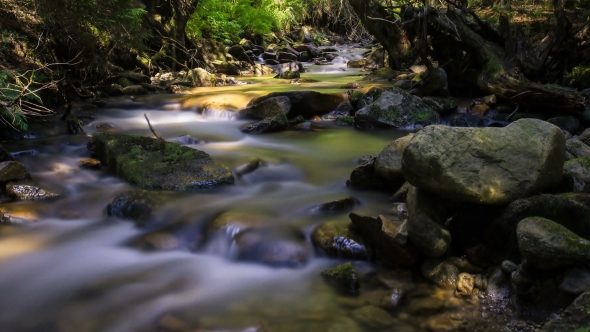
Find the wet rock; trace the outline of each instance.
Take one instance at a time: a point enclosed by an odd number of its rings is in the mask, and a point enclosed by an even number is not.
[[[382,47],[376,49],[366,56],[366,63],[364,69],[368,71],[378,69],[387,66],[388,61],[389,57],[388,53]]]
[[[590,128],[586,128],[578,137],[578,139],[583,142],[583,143],[587,145],[590,144]]]
[[[354,169],[351,173],[350,178],[347,182],[347,186],[350,186],[361,189],[375,189],[379,190],[384,189],[388,189],[383,178],[382,178],[376,174],[374,166],[375,160],[375,156],[365,163],[358,167]]]
[[[247,230],[265,227],[271,224],[273,220],[268,216],[260,214],[250,213],[233,212],[226,212],[216,217],[209,227],[207,233],[211,236],[215,234],[221,234],[232,240],[239,234]]]
[[[298,268],[304,266],[310,258],[311,254],[302,236],[296,236],[272,229],[252,229],[240,233],[234,238],[237,251],[236,255],[236,259],[242,261],[247,261],[260,263],[275,267],[281,267]]]
[[[504,260],[501,264],[501,269],[503,273],[508,274],[508,275],[517,270],[518,266],[517,264],[509,260]]]
[[[138,95],[144,95],[148,94],[148,91],[140,85],[130,85],[132,86],[128,86],[122,89],[122,94],[125,95],[133,95],[131,96]]]
[[[79,160],[79,163],[80,167],[91,169],[99,169],[101,168],[101,164],[100,160],[92,158],[83,158]]]
[[[451,200],[484,204],[506,204],[516,199],[529,196],[542,190],[559,185],[565,157],[565,140],[560,129],[543,121],[530,119],[516,122],[504,128],[454,128],[443,126],[429,126],[415,135],[404,151],[402,166],[404,177],[413,185]]]
[[[261,120],[269,117],[273,117],[277,115],[282,114],[288,115],[291,108],[291,103],[288,97],[280,96],[266,99],[247,108],[240,110],[237,114],[237,119],[254,119]]]
[[[245,61],[251,64],[253,64],[252,60],[250,58],[246,52],[246,50],[240,45],[235,45],[231,47],[230,47],[227,52],[238,61]]]
[[[185,191],[209,188],[221,185],[233,184],[234,180],[230,170],[214,161],[207,153],[178,144],[140,136],[128,135],[95,134],[88,144],[89,150],[93,151],[101,161],[109,170],[131,183],[145,188],[181,191]]]
[[[10,183],[6,185],[6,192],[8,196],[16,200],[37,200],[60,197],[60,195],[48,189],[41,186],[34,185],[20,184],[16,184]]]
[[[409,301],[407,309],[409,314],[417,316],[431,316],[441,311],[444,307],[444,301],[438,298],[432,297],[416,297]]]
[[[266,162],[258,158],[257,158],[245,164],[240,166],[236,169],[235,175],[240,179],[243,175],[248,174],[255,171],[256,170],[260,167],[266,166]]]
[[[135,246],[139,246],[142,250],[155,251],[166,251],[175,250],[183,248],[183,243],[176,235],[165,232],[158,231],[158,232],[149,233],[141,236],[133,241]]]
[[[322,204],[316,208],[319,211],[343,211],[351,209],[356,205],[359,204],[359,200],[353,197],[349,197],[347,198],[341,199],[329,202]]]
[[[448,114],[454,112],[458,106],[457,102],[449,98],[444,98],[432,97],[428,96],[421,99],[426,105],[430,106],[433,110],[442,115]]]
[[[257,134],[264,133],[269,133],[283,131],[289,127],[289,122],[285,114],[281,113],[273,117],[268,117],[259,122],[246,127],[242,129],[242,132],[247,133],[253,133]]]
[[[299,52],[306,52],[313,58],[317,58],[322,56],[322,50],[312,44],[300,44],[294,46],[294,49]]]
[[[398,76],[399,72],[396,71],[389,67],[385,67],[375,70],[365,77],[364,76],[363,81],[372,81],[376,82],[381,81],[390,81],[394,79]]]
[[[18,181],[22,180],[31,179],[31,176],[24,164],[16,161],[4,161],[0,163],[0,185],[5,183]]]
[[[590,184],[590,157],[582,157],[580,158],[576,158],[568,160],[564,163],[563,170],[565,174],[570,174],[581,180],[587,184]]]
[[[538,217],[529,217],[519,222],[516,230],[520,252],[529,264],[540,269],[548,269],[571,266],[579,264],[584,265],[590,263],[590,242],[572,232],[563,226],[550,220]]]
[[[352,116],[341,116],[336,119],[336,125],[341,126],[354,126],[355,120],[356,119]]]
[[[483,116],[487,116],[491,109],[488,105],[483,104],[479,104],[471,107],[471,114],[476,115]]]
[[[338,266],[322,271],[321,274],[326,279],[336,282],[338,286],[347,291],[355,291],[359,289],[360,285],[358,279],[357,273],[353,265],[349,262],[338,265]]]
[[[590,289],[590,270],[586,269],[575,268],[566,272],[564,276],[563,282],[560,284],[559,289],[569,294],[578,295],[589,289]]]
[[[574,174],[568,172],[564,172],[561,183],[555,190],[556,193],[585,193],[590,191],[589,188],[584,181],[579,178]]]
[[[441,124],[446,125],[453,127],[468,127],[473,128],[482,127],[486,127],[486,119],[482,117],[477,115],[459,113],[455,113],[446,116],[441,119]]]
[[[359,325],[357,322],[350,318],[346,317],[341,317],[337,319],[336,319],[328,329],[327,332],[339,332],[343,331],[352,332],[363,332],[363,330]]]
[[[289,113],[289,117],[294,117],[301,115],[305,118],[309,118],[316,115],[323,115],[330,112],[338,107],[339,104],[345,101],[345,96],[341,94],[325,94],[313,91],[291,91],[289,92],[274,92],[262,97],[257,98],[251,101],[248,105],[253,105],[261,102],[269,98],[283,96],[288,97],[291,103],[291,110]]]
[[[579,130],[580,126],[580,122],[577,118],[570,116],[562,116],[560,117],[552,118],[547,120],[547,122],[551,123],[559,127],[560,129],[565,130],[571,133],[575,133]]]
[[[345,89],[362,89],[362,85],[361,85],[357,82],[350,82],[341,86],[340,87],[340,88]]]
[[[350,103],[351,102],[346,101],[338,105],[338,107],[333,111],[327,114],[322,117],[323,120],[330,120],[338,118],[338,117],[347,116],[354,114],[355,111]]]
[[[402,226],[402,224],[398,226],[386,218],[382,216],[375,217],[363,216],[353,213],[349,215],[355,228],[365,241],[366,245],[371,247],[381,259],[389,263],[402,266],[410,266],[414,264],[418,257],[417,251],[407,241],[408,237],[406,231]]]
[[[424,82],[420,88],[422,95],[426,96],[443,97],[449,97],[449,90],[448,86],[447,75],[443,68],[434,68],[431,72],[425,73],[426,75],[422,82]],[[424,74],[421,75],[424,76]]]
[[[367,63],[366,59],[361,59],[357,60],[351,60],[347,63],[347,67],[350,68],[363,68]]]
[[[300,124],[302,124],[306,122],[306,120],[302,117],[304,116],[299,115],[294,118],[289,120],[289,125],[294,127]]]
[[[421,267],[422,275],[428,280],[439,286],[451,289],[455,289],[457,284],[458,278],[460,272],[458,268],[453,264],[445,260],[438,258],[430,258],[425,260]]]
[[[406,182],[402,172],[402,158],[404,149],[407,147],[411,139],[415,135],[411,134],[397,139],[384,148],[377,157],[374,164],[375,173],[380,177],[387,181],[387,185],[393,188],[398,188]]]
[[[217,80],[216,76],[208,72],[205,69],[199,68],[188,70],[187,77],[191,84],[191,87],[204,87],[215,86]]]
[[[339,257],[357,259],[369,259],[369,254],[364,244],[364,240],[359,236],[350,221],[345,220],[343,221],[330,221],[320,224],[313,232],[311,236],[311,240],[314,245],[319,248],[328,255],[332,257]]]
[[[378,307],[374,306],[364,306],[358,309],[357,309],[352,312],[352,317],[358,322],[362,325],[375,329],[382,329],[391,326],[394,322],[394,320],[388,312]]]
[[[288,70],[278,74],[273,78],[286,79],[299,79],[300,77],[300,73],[298,72]]]
[[[587,145],[577,138],[571,138],[566,141],[566,151],[572,154],[574,158],[589,157],[590,157],[590,146]]]
[[[473,290],[475,286],[475,277],[472,275],[468,273],[460,273],[457,278],[456,293],[457,295],[464,296],[468,296],[472,295]]]
[[[428,256],[435,257],[440,257],[450,250],[451,236],[445,225],[447,213],[446,207],[441,200],[429,193],[415,187],[410,187],[407,198],[408,206],[408,235],[411,242],[423,253]]]
[[[423,127],[441,122],[439,115],[419,99],[398,88],[387,88],[379,97],[375,102],[357,111],[355,115],[355,125],[359,128],[413,128],[419,125]]]
[[[124,219],[133,220],[137,226],[143,227],[154,228],[167,224],[168,220],[164,216],[160,214],[166,204],[176,197],[170,192],[161,192],[142,190],[131,190],[118,195],[107,207],[107,215]]]
[[[562,312],[560,316],[550,321],[544,325],[540,332],[554,332],[569,331],[584,332],[588,330],[588,326],[590,326],[590,316],[588,313],[590,306],[590,291],[587,291],[579,296],[576,300]]]
[[[488,288],[488,279],[484,276],[480,274],[476,274],[474,278],[474,287],[479,289],[482,290],[487,290]]]

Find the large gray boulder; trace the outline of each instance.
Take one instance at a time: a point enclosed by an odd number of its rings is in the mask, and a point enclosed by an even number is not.
[[[355,125],[360,128],[406,128],[410,129],[419,126],[424,127],[433,124],[440,123],[440,116],[426,104],[422,102],[420,98],[413,96],[398,88],[388,88],[382,92],[380,96],[373,103],[358,110],[355,115]]]
[[[456,128],[444,126],[429,126],[415,135],[404,151],[402,169],[405,178],[413,185],[451,200],[483,204],[507,204],[516,199],[533,195],[544,189],[557,186],[561,180],[565,155],[565,139],[561,129],[544,121],[535,119],[521,119],[504,128]]]
[[[542,269],[548,269],[579,265],[586,265],[590,263],[590,241],[587,240],[577,235],[563,226],[548,219],[537,217],[531,217],[520,221],[517,227],[517,235],[520,253],[526,258],[528,263],[535,267]]]
[[[230,170],[226,167],[215,162],[207,153],[178,144],[142,136],[130,135],[95,134],[88,144],[89,150],[93,151],[101,161],[111,171],[134,185],[150,189],[161,189],[177,191],[188,191],[213,187],[226,184],[233,184],[234,180]]]
[[[383,149],[376,159],[374,164],[374,168],[376,175],[386,180],[388,185],[393,189],[397,189],[406,182],[402,172],[402,160],[403,152],[408,145],[414,134],[411,134],[395,140]]]
[[[291,108],[291,103],[289,98],[285,96],[279,96],[266,99],[258,103],[244,109],[240,110],[237,114],[237,119],[255,119],[262,120],[268,117],[273,117],[280,114],[288,114]]]

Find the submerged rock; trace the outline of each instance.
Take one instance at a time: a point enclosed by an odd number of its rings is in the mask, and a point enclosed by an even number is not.
[[[175,197],[172,192],[168,192],[141,190],[130,190],[118,195],[107,207],[107,215],[132,220],[140,227],[146,227],[159,226],[168,224],[168,219],[157,214],[162,210],[164,205]]]
[[[220,185],[233,184],[234,180],[229,169],[215,162],[207,153],[178,144],[140,136],[132,135],[95,134],[88,144],[89,150],[93,151],[101,161],[109,170],[133,184],[146,188],[179,191],[188,191],[214,187]]]
[[[430,97],[431,96],[422,98],[422,101],[429,106],[435,111],[442,115],[451,113],[455,111],[458,106],[457,102],[452,99],[448,98]]]
[[[311,253],[306,244],[303,238],[300,234],[286,234],[285,231],[274,229],[251,229],[234,236],[236,253],[235,258],[241,261],[247,261],[260,263],[275,267],[281,267],[296,268],[304,266],[311,257]]]
[[[529,264],[540,269],[548,269],[578,265],[586,265],[590,263],[590,241],[587,240],[577,235],[563,226],[550,220],[539,217],[531,217],[520,221],[517,227],[517,235],[520,252]]]
[[[328,280],[335,281],[339,286],[345,290],[350,291],[354,291],[359,290],[360,286],[355,268],[350,262],[347,262],[321,272],[321,275]]]
[[[450,262],[442,259],[436,258],[432,258],[425,260],[421,267],[422,275],[428,280],[434,283],[439,286],[446,288],[454,289],[457,287],[457,283],[460,272],[456,266]]]
[[[516,199],[532,195],[542,190],[560,185],[565,155],[565,139],[560,129],[544,121],[532,119],[522,119],[504,128],[453,128],[445,126],[429,126],[415,135],[404,151],[402,165],[403,176],[413,185],[450,200],[483,204],[507,204]]]
[[[0,163],[0,183],[5,183],[23,180],[31,179],[31,176],[24,164],[16,161],[5,161]]]
[[[297,115],[301,115],[305,118],[310,118],[317,115],[323,115],[330,112],[338,107],[338,105],[346,100],[344,95],[340,94],[325,94],[313,91],[291,91],[289,92],[274,92],[262,97],[257,98],[251,101],[248,105],[255,105],[267,99],[281,96],[288,97],[291,103],[291,110],[289,113],[289,117],[296,117]]]
[[[6,191],[9,197],[18,200],[38,200],[42,199],[55,198],[60,196],[60,195],[46,188],[39,186],[34,185],[18,184],[8,184],[6,187]]]
[[[361,324],[370,328],[375,329],[381,329],[386,328],[394,324],[394,320],[392,316],[385,310],[375,306],[368,305],[355,310],[352,313],[353,318]]]
[[[359,128],[414,128],[418,126],[424,127],[432,124],[436,124],[440,122],[440,116],[427,105],[418,98],[398,88],[388,88],[371,104],[357,111],[355,115],[355,125]]]

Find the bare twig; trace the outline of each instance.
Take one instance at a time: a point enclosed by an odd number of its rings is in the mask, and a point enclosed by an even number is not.
[[[151,124],[149,119],[147,115],[147,114],[144,113],[144,117],[146,118],[148,125],[150,129],[156,138],[162,141],[165,141],[155,130]]]

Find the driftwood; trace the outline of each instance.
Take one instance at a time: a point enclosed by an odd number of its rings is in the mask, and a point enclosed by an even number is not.
[[[144,113],[144,117],[146,118],[148,125],[150,129],[156,138],[162,141],[164,141],[164,140],[155,130],[151,124],[151,123],[147,115],[147,114]]]

